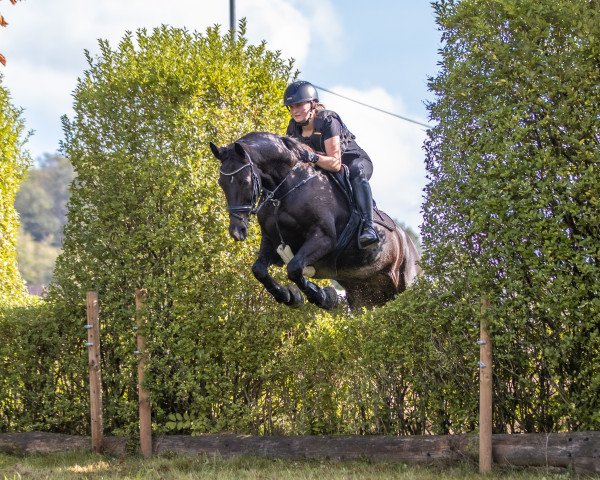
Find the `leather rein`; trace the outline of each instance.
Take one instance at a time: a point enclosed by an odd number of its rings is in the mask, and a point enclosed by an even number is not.
[[[295,185],[279,198],[273,198],[279,189],[286,181],[290,175],[298,166],[300,162],[297,162],[288,172],[277,186],[271,192],[263,187],[259,176],[255,170],[255,164],[246,152],[246,157],[248,162],[232,172],[224,172],[221,168],[219,171],[221,175],[231,177],[231,182],[233,182],[233,176],[248,167],[251,169],[252,192],[252,197],[249,203],[240,205],[228,206],[228,211],[230,215],[241,221],[247,220],[240,213],[257,214],[264,205],[270,201],[278,208],[281,200],[292,192],[306,183],[313,178],[317,176],[316,172]]]

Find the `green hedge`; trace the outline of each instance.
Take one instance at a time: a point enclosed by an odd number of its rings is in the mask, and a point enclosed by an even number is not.
[[[249,241],[237,244],[228,237],[225,201],[216,181],[219,167],[207,148],[209,139],[223,145],[250,130],[283,131],[288,114],[281,106],[281,93],[292,76],[292,65],[262,46],[247,46],[243,30],[237,40],[210,28],[205,36],[167,27],[126,36],[115,50],[103,41],[99,58],[92,59],[75,92],[74,119],[65,120],[65,149],[78,174],[73,186],[63,254],[57,259],[56,280],[44,304],[0,309],[1,430],[43,429],[70,432],[89,431],[85,320],[85,291],[97,290],[100,297],[105,426],[108,433],[137,433],[136,362],[134,336],[134,290],[148,288],[143,328],[150,354],[147,383],[151,393],[154,432],[237,432],[267,434],[405,434],[469,432],[477,428],[480,300],[487,296],[494,343],[494,423],[496,432],[539,432],[600,428],[599,240],[598,219],[598,68],[598,9],[588,10],[589,2],[533,2],[466,0],[434,3],[444,38],[441,71],[430,83],[437,100],[429,106],[437,126],[430,130],[426,148],[429,177],[424,206],[424,279],[384,307],[360,314],[325,313],[307,305],[295,311],[275,304],[249,272],[260,235],[253,221]]]
[[[87,360],[87,352],[81,340],[85,336],[72,334],[84,330],[82,322],[71,323],[60,320],[60,315],[50,304],[37,300],[33,297],[19,306],[4,307],[0,308],[0,401],[0,431],[26,431],[39,430],[82,434],[88,431],[89,415],[89,394]]]
[[[426,141],[428,178],[424,208],[425,269],[441,290],[454,300],[449,306],[453,308],[462,301],[475,306],[483,294],[494,304],[490,313],[495,341],[496,372],[495,379],[497,431],[551,431],[559,429],[596,429],[600,427],[600,260],[599,171],[600,121],[597,106],[600,101],[600,47],[596,39],[600,33],[600,12],[595,1],[466,0],[436,2],[435,6],[444,40],[440,73],[429,83],[437,98],[430,106],[431,118],[437,122]]]

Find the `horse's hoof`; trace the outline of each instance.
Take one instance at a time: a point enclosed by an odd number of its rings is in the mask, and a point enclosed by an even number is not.
[[[340,298],[335,288],[329,286],[323,288],[325,298],[321,306],[323,309],[330,310],[334,308],[339,304]]]
[[[291,300],[291,295],[289,289],[284,287],[281,287],[275,291],[271,292],[273,296],[278,303],[289,304]]]
[[[304,303],[304,298],[299,288],[294,285],[290,285],[288,288],[289,294],[289,301],[285,302],[286,305],[293,308],[297,308]]]

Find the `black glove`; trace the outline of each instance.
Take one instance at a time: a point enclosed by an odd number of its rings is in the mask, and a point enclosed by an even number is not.
[[[305,163],[309,163],[314,164],[319,160],[319,156],[314,152],[306,149],[302,149],[299,156],[301,161]]]

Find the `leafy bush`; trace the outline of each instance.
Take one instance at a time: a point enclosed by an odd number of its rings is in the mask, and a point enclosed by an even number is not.
[[[98,290],[101,301],[105,416],[110,431],[133,431],[137,420],[133,316],[135,288],[147,288],[143,334],[147,337],[150,359],[148,379],[158,429],[167,423],[169,415],[193,414],[197,431],[243,430],[256,427],[256,409],[262,393],[264,363],[272,356],[287,325],[298,321],[299,314],[282,314],[254,280],[249,267],[259,240],[255,225],[252,241],[235,244],[227,235],[228,219],[223,196],[217,184],[218,168],[207,143],[227,144],[250,130],[282,131],[288,115],[281,104],[281,94],[290,77],[291,65],[263,45],[246,45],[243,28],[235,40],[231,34],[221,36],[216,28],[209,29],[205,36],[163,26],[149,34],[143,30],[127,35],[114,51],[106,42],[100,42],[101,54],[97,59],[88,57],[89,67],[75,89],[74,119],[64,119],[65,137],[64,148],[77,174],[72,186],[63,252],[56,262],[55,282],[47,300],[61,307],[65,319],[83,318],[83,302],[86,290]]]
[[[430,131],[426,147],[429,178],[424,209],[425,270],[451,300],[450,308],[466,303],[475,308],[482,294],[494,302],[490,314],[495,342],[495,415],[497,431],[549,431],[559,429],[597,429],[600,425],[599,318],[600,278],[599,167],[600,119],[596,111],[600,98],[600,48],[596,39],[600,31],[600,12],[596,1],[561,1],[468,0],[435,2],[444,41],[441,73],[430,82],[437,99],[429,108],[438,125]],[[453,323],[464,323],[466,318],[457,313]]]
[[[247,46],[243,30],[237,40],[210,28],[205,36],[167,27],[126,36],[115,51],[105,42],[76,87],[74,119],[65,120],[65,150],[78,174],[72,188],[63,254],[58,259],[54,284],[44,304],[3,309],[0,313],[0,383],[0,429],[88,430],[85,349],[85,291],[97,290],[100,296],[105,422],[108,433],[137,432],[136,358],[134,354],[134,289],[148,289],[141,332],[146,336],[150,358],[146,385],[151,391],[154,432],[238,432],[272,434],[394,434],[457,433],[475,430],[478,419],[478,346],[481,297],[493,301],[488,314],[494,340],[494,419],[496,432],[541,431],[600,428],[600,386],[598,170],[600,49],[597,43],[600,11],[593,1],[440,0],[434,4],[444,40],[441,71],[429,84],[438,98],[429,107],[437,126],[430,130],[426,148],[429,177],[424,206],[424,279],[386,306],[361,314],[323,313],[308,305],[296,311],[276,305],[252,276],[249,268],[259,241],[254,222],[249,241],[237,244],[228,238],[225,201],[216,183],[218,168],[207,147],[209,140],[225,145],[250,130],[282,131],[287,117],[279,98],[291,75],[291,64],[262,46]]]
[[[74,337],[73,332],[83,330],[81,321],[57,321],[61,314],[49,304],[32,297],[18,305],[0,308],[0,359],[0,431],[17,431],[48,430],[67,433],[85,433],[89,422],[87,359],[87,353],[82,341]]]

